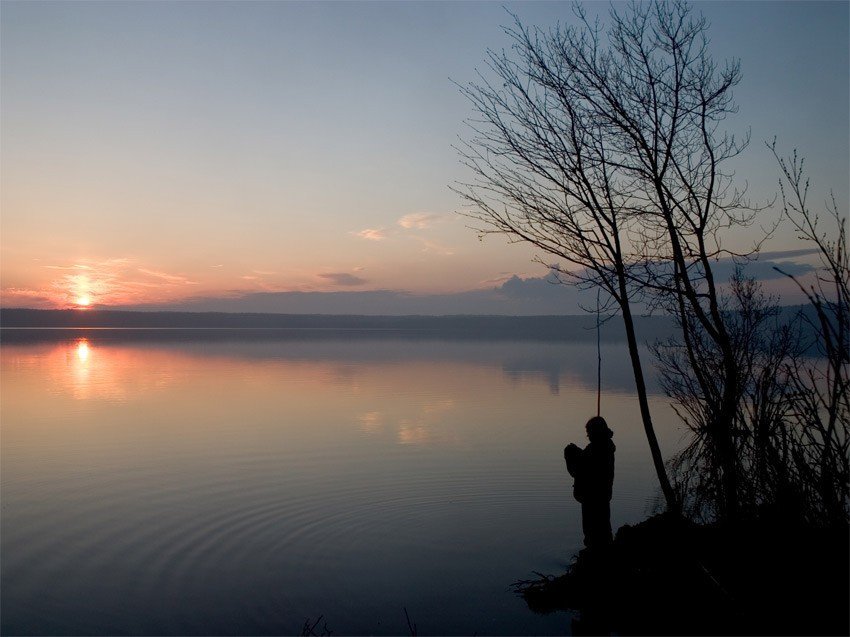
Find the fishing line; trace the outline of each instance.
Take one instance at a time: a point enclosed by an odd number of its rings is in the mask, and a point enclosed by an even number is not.
[[[601,350],[600,323],[600,292],[597,287],[596,312],[597,349],[597,417],[601,415],[601,367],[602,363]]]

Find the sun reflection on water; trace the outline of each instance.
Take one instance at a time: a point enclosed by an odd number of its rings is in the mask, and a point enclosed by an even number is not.
[[[169,385],[179,369],[185,367],[184,358],[168,352],[156,352],[144,353],[133,347],[106,345],[88,337],[81,337],[61,343],[40,345],[26,348],[5,348],[3,357],[4,371],[15,369],[17,374],[26,374],[20,378],[31,380],[34,388],[39,381],[43,389],[53,396],[67,396],[74,400],[99,400],[119,402],[140,398],[151,391]]]
[[[27,405],[50,404],[53,411],[63,411],[53,400],[71,400],[70,409],[103,409],[95,403],[131,403],[145,408],[115,413],[118,419],[133,419],[138,412],[154,423],[213,422],[222,427],[254,418],[294,440],[336,427],[338,435],[347,435],[346,428],[376,444],[425,447],[462,445],[471,412],[485,395],[491,403],[494,385],[501,388],[498,395],[508,401],[499,417],[518,422],[530,420],[522,401],[534,395],[533,403],[561,401],[570,394],[553,395],[542,378],[520,385],[505,377],[504,366],[461,360],[412,360],[401,365],[394,357],[385,361],[355,356],[330,360],[281,347],[278,356],[258,356],[249,342],[240,352],[225,342],[204,347],[140,344],[110,341],[111,336],[81,334],[69,340],[32,346],[3,348],[4,377],[16,379],[16,395]],[[332,425],[315,428],[315,423],[325,416]]]
[[[89,357],[90,350],[89,345],[87,339],[82,338],[78,341],[76,350],[79,361],[83,363],[86,363]]]

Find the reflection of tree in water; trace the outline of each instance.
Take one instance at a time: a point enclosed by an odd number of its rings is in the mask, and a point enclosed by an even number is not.
[[[552,395],[559,395],[560,391],[561,378],[564,373],[562,366],[555,360],[511,360],[505,362],[502,367],[502,371],[512,383],[518,383],[528,379],[541,380],[546,383]]]
[[[535,350],[528,349],[521,354],[508,351],[502,359],[501,364],[502,372],[513,382],[517,383],[531,379],[546,382],[552,395],[559,395],[563,386],[576,385],[586,388],[596,388],[596,366],[587,362],[596,360],[596,345],[590,346],[579,343],[571,343],[569,347],[553,343],[547,349]],[[623,354],[623,343],[619,342],[603,343],[601,351],[603,360],[603,386],[607,391],[635,392],[635,385],[629,361]],[[656,393],[660,390],[655,374],[647,374],[647,387],[650,393]]]

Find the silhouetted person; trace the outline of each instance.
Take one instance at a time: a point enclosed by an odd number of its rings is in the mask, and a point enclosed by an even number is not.
[[[571,443],[563,450],[569,474],[575,478],[573,492],[575,499],[582,504],[582,524],[584,535],[584,543],[587,548],[606,546],[612,542],[612,533],[610,519],[610,504],[614,474],[614,458],[615,446],[611,439],[613,434],[602,417],[597,416],[590,419],[585,426],[590,443],[583,450]]]

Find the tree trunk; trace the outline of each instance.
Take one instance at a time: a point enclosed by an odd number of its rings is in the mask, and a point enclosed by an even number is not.
[[[734,446],[733,431],[738,404],[738,371],[737,366],[730,353],[723,355],[726,360],[724,365],[725,375],[725,381],[720,412],[715,420],[714,434],[722,472],[722,484],[724,496],[725,516],[727,521],[735,522],[739,515],[739,501],[737,467],[737,460]]]
[[[668,477],[652,421],[648,403],[646,387],[644,378],[633,320],[628,301],[620,304],[626,333],[629,353],[631,361],[642,421],[656,472],[667,506],[668,511],[676,514],[680,513],[679,503]]]

